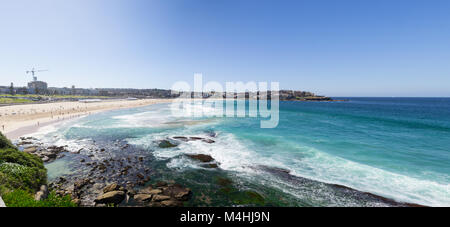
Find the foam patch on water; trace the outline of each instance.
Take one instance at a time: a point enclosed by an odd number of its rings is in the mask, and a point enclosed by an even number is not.
[[[294,169],[292,174],[324,182],[331,183],[340,184],[360,190],[403,201],[425,205],[436,206],[450,206],[450,197],[449,184],[442,184],[431,181],[418,179],[394,173],[354,162],[318,151],[313,151],[311,156],[307,157],[303,160],[301,160],[298,166],[306,166],[309,168],[304,168]]]

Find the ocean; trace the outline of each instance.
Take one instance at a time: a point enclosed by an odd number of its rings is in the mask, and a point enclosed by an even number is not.
[[[137,154],[147,157],[145,165],[152,169],[151,182],[173,180],[192,189],[195,197],[186,205],[197,206],[238,206],[242,205],[275,206],[385,206],[390,204],[379,196],[400,202],[432,206],[450,206],[450,98],[336,98],[349,100],[341,102],[298,102],[280,101],[279,126],[272,129],[261,129],[259,118],[176,117],[171,115],[169,104],[157,104],[145,107],[105,112],[45,127],[33,135],[46,144],[66,145],[72,150],[96,146],[106,147],[106,153],[88,157],[88,153],[68,154],[62,158],[46,165],[51,180],[62,176],[84,172],[77,156],[82,155],[92,159],[104,157],[124,156]],[[186,154],[207,154],[214,158],[220,168],[207,168],[201,163],[186,156]],[[185,141],[173,140],[175,136],[207,138],[215,142],[209,143],[199,140]],[[158,145],[161,140],[171,140],[177,147],[162,148]],[[118,144],[129,144],[133,149],[125,151],[111,148]]]

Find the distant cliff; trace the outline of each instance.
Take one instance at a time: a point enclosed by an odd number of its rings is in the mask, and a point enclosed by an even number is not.
[[[313,93],[309,92],[302,91],[286,90],[280,90],[279,93],[279,99],[285,101],[333,101],[333,99],[329,97],[322,96],[318,96]]]

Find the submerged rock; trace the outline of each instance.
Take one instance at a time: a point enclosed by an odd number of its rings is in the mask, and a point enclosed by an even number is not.
[[[203,139],[205,140],[201,140],[206,143],[211,143],[209,144],[214,143],[215,143],[215,141],[211,139]]]
[[[185,156],[187,156],[193,159],[198,160],[202,162],[211,162],[215,160],[209,155],[201,154],[188,154]]]
[[[192,194],[192,192],[189,188],[185,188],[178,184],[174,184],[167,187],[163,189],[163,195],[167,195],[167,196],[175,198],[177,200],[181,201],[185,201],[189,200]]]
[[[168,183],[164,181],[159,181],[156,183],[156,187],[164,187],[168,185]]]
[[[172,143],[168,140],[161,140],[158,145],[161,148],[169,148],[176,147],[177,145]]]
[[[201,167],[206,168],[211,168],[212,169],[220,167],[217,165],[219,164],[213,163],[209,163],[211,164],[207,164],[201,165]]]

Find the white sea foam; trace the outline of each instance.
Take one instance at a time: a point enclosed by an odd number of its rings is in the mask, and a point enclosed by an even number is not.
[[[330,155],[326,153],[311,149],[310,155],[301,160],[297,160],[299,169],[293,168],[292,174],[324,182],[344,185],[350,187],[363,191],[369,192],[391,198],[401,201],[433,206],[450,206],[450,197],[449,184],[443,184],[431,181],[419,179],[391,172],[377,168],[350,161],[342,158]]]

